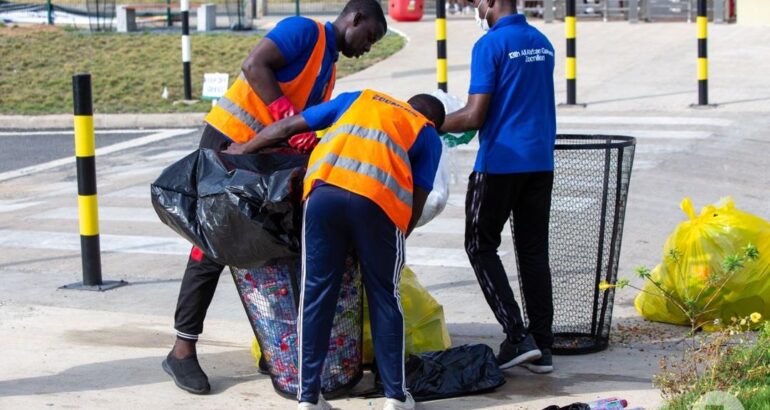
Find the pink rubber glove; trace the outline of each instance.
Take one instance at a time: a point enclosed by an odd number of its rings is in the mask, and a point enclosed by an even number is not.
[[[274,121],[278,121],[288,117],[295,116],[298,112],[295,108],[287,96],[282,96],[271,103],[267,106],[268,110]]]
[[[311,152],[318,142],[318,139],[315,132],[309,132],[293,135],[288,141],[288,145],[301,153],[307,153]]]

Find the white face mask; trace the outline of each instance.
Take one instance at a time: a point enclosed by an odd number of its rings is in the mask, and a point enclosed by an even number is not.
[[[480,16],[479,9],[477,6],[475,9],[475,20],[477,24],[482,30],[486,32],[490,29],[487,19],[488,14],[490,9],[488,7],[485,13],[483,20]],[[479,6],[480,8],[481,3],[480,1]]]

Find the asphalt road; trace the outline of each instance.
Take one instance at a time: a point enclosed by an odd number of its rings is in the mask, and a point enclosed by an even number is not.
[[[75,151],[73,134],[71,130],[52,130],[38,131],[6,130],[0,131],[0,172],[10,171],[41,164],[51,161],[74,156]],[[138,139],[153,134],[156,130],[96,130],[95,135],[97,149],[118,143]]]

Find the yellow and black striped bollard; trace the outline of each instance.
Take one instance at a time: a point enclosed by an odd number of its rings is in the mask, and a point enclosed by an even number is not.
[[[448,91],[447,83],[448,73],[447,59],[446,38],[446,17],[445,0],[436,0],[436,29],[437,51],[437,72],[438,88],[446,92]]]
[[[707,9],[707,4],[706,0],[698,0],[697,7],[697,16],[696,20],[697,28],[698,56],[698,68],[697,72],[698,80],[698,105],[708,105],[708,69],[707,46],[707,28],[708,24]]]
[[[565,70],[567,86],[567,105],[576,105],[576,18],[576,11],[575,0],[566,0],[565,28],[566,40],[566,63]]]
[[[77,172],[79,220],[83,282],[62,286],[67,289],[96,290],[105,290],[127,284],[123,281],[102,281],[98,213],[96,174],[95,169],[95,145],[92,98],[90,74],[78,74],[73,77],[74,121],[74,134]]]

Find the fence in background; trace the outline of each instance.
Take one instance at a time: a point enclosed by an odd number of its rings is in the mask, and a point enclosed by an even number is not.
[[[115,16],[114,9],[107,0],[0,0],[0,19],[8,22],[45,22],[49,3],[56,16],[55,24],[106,25]],[[576,0],[576,19],[583,20],[677,21],[695,21],[697,0]],[[295,14],[297,10],[297,0],[193,0],[190,11],[194,17],[199,4],[214,4],[218,16],[228,16],[230,27],[239,23],[238,16],[248,19],[265,15],[281,16]],[[136,6],[137,25],[139,29],[156,28],[172,25],[180,26],[179,0],[114,0],[115,6],[127,5]],[[565,15],[565,0],[517,0],[519,10],[532,18],[563,20]],[[299,13],[306,15],[334,15],[341,11],[347,0],[299,0]],[[709,21],[730,22],[735,20],[735,0],[707,0],[707,13]],[[425,0],[425,16],[435,16],[436,0]],[[107,20],[97,22],[92,21],[98,8]],[[386,13],[388,9],[388,1],[380,0]],[[545,9],[550,4],[550,10]]]

